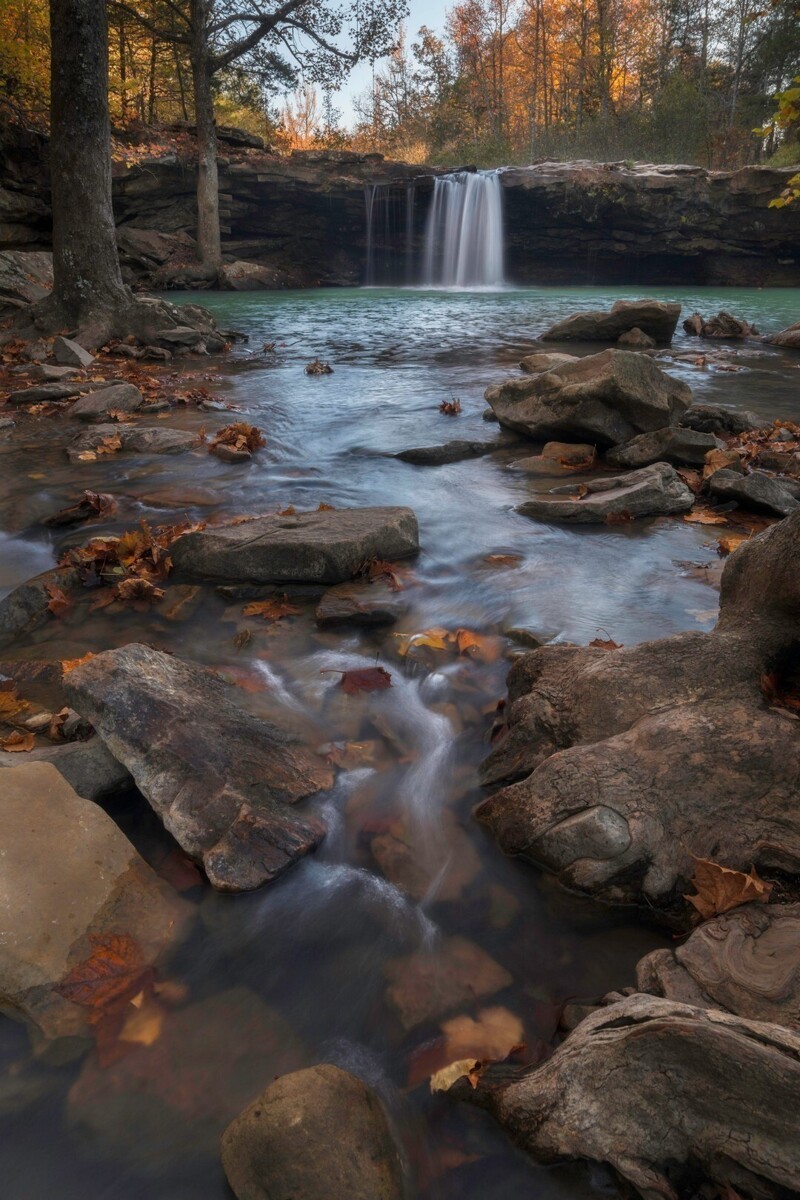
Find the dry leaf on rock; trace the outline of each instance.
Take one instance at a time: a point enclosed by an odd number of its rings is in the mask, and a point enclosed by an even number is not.
[[[750,535],[743,533],[732,533],[720,536],[717,540],[717,551],[720,556],[724,557],[735,551],[742,543],[749,540]]]
[[[724,867],[710,860],[694,857],[696,866],[692,882],[697,894],[684,896],[695,908],[704,920],[726,912],[740,905],[752,902],[766,903],[769,899],[773,885],[762,880],[753,869],[747,873]]]
[[[266,440],[258,427],[245,422],[237,422],[224,427],[217,432],[209,444],[209,451],[213,452],[215,448],[222,445],[231,447],[236,450],[246,450],[252,452],[266,445]]]
[[[46,584],[46,590],[49,598],[48,605],[48,609],[54,616],[59,617],[72,607],[73,603],[70,597],[59,586],[52,584]]]
[[[43,524],[49,527],[59,527],[78,523],[96,516],[107,516],[113,514],[116,509],[116,502],[113,496],[87,490],[79,501],[75,504],[65,508],[44,520]]]
[[[622,644],[616,642],[609,636],[605,639],[598,637],[592,640],[589,644],[590,647],[611,651],[621,648]],[[597,629],[598,634],[608,632],[602,629]]]
[[[433,628],[417,634],[393,634],[397,641],[398,653],[402,656],[407,655],[412,648],[419,647],[426,647],[437,650],[446,650],[453,635],[447,630],[439,628]]]
[[[139,945],[131,935],[124,933],[88,936],[92,949],[88,957],[75,965],[55,989],[68,1001],[90,1009],[96,1014],[129,999],[139,991],[150,970],[145,964]]]
[[[17,693],[16,684],[11,680],[2,679],[0,683],[0,720],[5,721],[15,716],[28,707],[27,701],[20,699]]]
[[[459,1015],[441,1023],[448,1058],[452,1060],[462,1059],[471,1054],[477,1059],[503,1060],[524,1041],[524,1028],[521,1019],[509,1010],[501,1006],[493,1006],[479,1010],[476,1018],[466,1014]]]
[[[341,684],[342,690],[348,694],[357,694],[361,692],[370,692],[391,687],[391,675],[382,667],[349,670],[342,673]]]
[[[439,410],[441,414],[451,416],[456,416],[460,414],[462,410],[460,399],[455,398],[449,401],[443,401],[440,403]]]
[[[28,752],[34,749],[35,743],[35,739],[33,733],[26,731],[13,731],[8,735],[0,739],[0,749],[5,752],[10,753]]]
[[[274,622],[288,616],[298,615],[301,610],[295,605],[289,602],[285,595],[284,597],[249,603],[243,609],[243,616],[257,616],[268,622]]]
[[[695,508],[689,512],[683,514],[683,520],[689,523],[718,525],[727,523],[727,518],[723,515],[706,508],[695,506]]]
[[[474,1057],[455,1061],[435,1072],[430,1078],[429,1084],[431,1093],[446,1092],[457,1079],[465,1076],[469,1077],[474,1068],[479,1065]]]
[[[146,611],[152,604],[160,602],[164,597],[164,590],[157,587],[147,579],[139,577],[131,577],[120,582],[114,589],[114,598],[132,607],[138,611]]]

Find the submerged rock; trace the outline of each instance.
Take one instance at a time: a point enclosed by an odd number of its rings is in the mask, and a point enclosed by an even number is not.
[[[385,507],[299,512],[283,516],[275,514],[186,534],[172,544],[171,555],[176,569],[196,577],[258,583],[303,582],[339,583],[353,578],[364,564],[374,558],[390,561],[410,557],[419,551],[417,520],[411,508]]]
[[[785,329],[774,334],[768,335],[763,338],[764,342],[774,345],[794,349],[800,349],[800,320]]]
[[[535,352],[522,359],[519,364],[520,369],[527,374],[538,374],[557,366],[562,366],[577,361],[577,356],[554,352]]]
[[[679,420],[680,426],[709,434],[740,434],[760,427],[763,423],[755,413],[728,408],[722,405],[707,405],[693,405]]]
[[[449,937],[430,951],[422,950],[390,961],[385,965],[384,973],[389,983],[386,995],[387,1003],[395,1012],[404,1030],[433,1021],[453,1010],[491,996],[512,984],[512,978],[508,971],[494,960],[478,945],[462,937]]]
[[[700,1007],[721,1009],[752,1020],[772,1022],[800,1030],[800,904],[747,904],[705,922],[674,949],[657,949],[640,960],[636,970],[637,990]]]
[[[613,305],[610,311],[590,311],[577,313],[554,325],[541,336],[541,340],[552,341],[602,341],[615,342],[623,335],[636,328],[659,343],[669,343],[672,339],[682,307],[676,303],[667,303],[654,300],[630,301],[620,300]]]
[[[774,1200],[795,1193],[800,1173],[800,1036],[782,1028],[649,996],[635,995],[600,1010],[583,1020],[547,1062],[538,1068],[488,1067],[473,1089],[464,1078],[453,1087],[457,1096],[488,1109],[521,1148],[543,1164],[576,1157],[609,1164],[645,1200],[696,1195],[703,1183]]]
[[[184,930],[192,909],[144,862],[116,825],[98,806],[78,796],[52,764],[29,762],[0,774],[3,854],[0,860],[0,1006],[8,1015],[26,1020],[38,1041],[89,1037],[91,1009],[66,998],[59,990],[72,969],[91,956],[94,944],[113,935],[126,935],[134,940],[144,968],[157,962]]]
[[[337,585],[326,590],[317,607],[315,613],[317,623],[322,627],[335,626],[378,627],[392,625],[407,612],[408,605],[403,596],[386,585],[379,582],[356,581]]]
[[[440,445],[412,448],[396,453],[394,457],[403,461],[417,465],[442,465],[461,461],[486,455],[499,448],[499,444],[495,442],[474,442],[457,440]]]
[[[714,435],[680,427],[667,427],[639,435],[623,445],[615,447],[606,454],[606,461],[615,467],[636,468],[657,462],[666,462],[679,465],[703,466],[708,451],[724,448],[724,444]]]
[[[691,392],[688,386],[664,373],[650,357],[628,351],[611,349],[555,367],[529,378],[514,378],[487,390],[486,399],[503,425],[536,440],[563,439],[596,442],[604,446],[626,442],[639,433],[653,431],[679,422],[690,405]]]
[[[325,830],[317,820],[296,811],[291,805],[329,786],[332,772],[321,760],[274,725],[254,717],[236,703],[235,691],[215,674],[143,645],[134,644],[101,653],[69,673],[65,686],[71,704],[91,722],[114,756],[129,769],[138,787],[183,849],[202,864],[213,886],[226,891],[251,890],[276,877],[321,842]]]
[[[554,520],[584,523],[602,523],[616,517],[623,520],[688,511],[694,503],[694,495],[670,464],[660,462],[613,478],[592,479],[584,484],[557,488],[546,494],[539,495],[518,506],[517,511],[526,516],[542,520]]]
[[[107,417],[109,413],[116,411],[127,413],[137,411],[145,401],[140,390],[130,383],[119,383],[111,386],[97,389],[80,398],[70,407],[70,415],[81,420],[91,420],[101,417]]]
[[[722,469],[713,473],[707,481],[707,489],[717,502],[734,500],[744,508],[759,512],[773,513],[783,517],[800,507],[800,503],[783,483],[764,472],[757,470],[745,475],[736,470]]]
[[[403,1166],[385,1113],[376,1093],[359,1079],[335,1066],[325,1064],[288,1074],[272,1083],[225,1131],[221,1145],[222,1162],[229,1184],[239,1200],[404,1200]]]
[[[617,340],[617,345],[626,348],[643,350],[654,348],[657,344],[656,339],[650,336],[637,326],[636,326],[621,335]]]
[[[65,567],[51,569],[21,584],[0,600],[0,645],[7,645],[20,636],[31,632],[52,618],[50,607],[53,590],[68,592],[81,583],[77,569]]]

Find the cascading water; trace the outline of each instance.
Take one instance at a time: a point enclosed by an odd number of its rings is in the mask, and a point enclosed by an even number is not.
[[[432,202],[426,229],[422,282],[424,286],[449,288],[498,287],[504,283],[504,246],[501,184],[498,172],[479,173],[460,172],[435,179]]]

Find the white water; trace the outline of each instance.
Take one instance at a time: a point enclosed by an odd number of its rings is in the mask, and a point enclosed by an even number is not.
[[[435,179],[432,202],[426,228],[422,284],[428,287],[459,288],[482,288],[501,287],[504,282],[504,253],[502,195],[499,174],[495,172],[483,173],[460,172]]]

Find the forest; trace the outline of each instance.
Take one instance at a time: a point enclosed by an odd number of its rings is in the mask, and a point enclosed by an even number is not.
[[[264,33],[232,52],[227,29],[215,33],[221,60],[212,80],[214,109],[220,122],[247,128],[280,148],[347,148],[376,151],[411,162],[472,163],[487,167],[548,157],[684,162],[719,168],[753,162],[792,163],[798,159],[797,138],[772,120],[777,95],[798,106],[796,79],[800,73],[800,25],[796,0],[513,0],[464,0],[449,8],[444,29],[409,29],[402,0],[385,4],[349,61],[327,50],[324,38],[338,34],[322,20],[311,44],[286,39],[286,28]],[[195,85],[188,37],[189,1],[150,0],[110,4],[109,101],[113,125],[118,129],[195,121]],[[11,119],[47,125],[49,38],[46,0],[6,0],[0,15],[0,104]],[[336,93],[355,58],[372,62],[372,83],[355,99],[355,119],[344,127]]]

